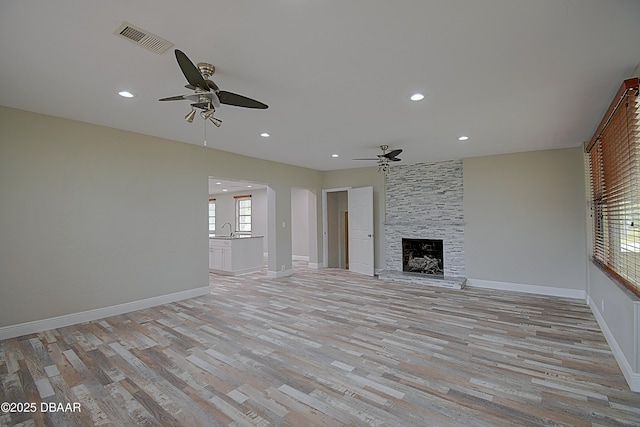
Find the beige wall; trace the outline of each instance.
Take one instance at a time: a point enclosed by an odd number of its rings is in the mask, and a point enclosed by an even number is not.
[[[465,222],[465,254],[467,278],[472,279],[579,290],[586,290],[586,225],[584,180],[582,149],[573,148],[471,158],[464,159],[463,166]]]
[[[320,172],[232,154],[208,148],[8,108],[0,107],[0,283],[0,327],[100,308],[208,286],[207,214],[208,176],[263,182],[276,189],[273,222],[279,224],[272,237],[276,254],[272,265],[291,267],[291,185],[320,189]]]
[[[309,197],[316,197],[306,189],[294,188],[292,192],[292,255],[295,256],[308,258],[310,254],[310,235],[309,212]]]

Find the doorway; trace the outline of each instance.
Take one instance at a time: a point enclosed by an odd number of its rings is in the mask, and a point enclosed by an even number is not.
[[[373,186],[369,187],[328,189],[323,189],[323,259],[324,267],[346,268],[354,272],[371,276],[375,275],[374,262]]]
[[[320,267],[318,263],[317,232],[318,228],[317,205],[316,195],[314,190],[306,188],[291,187],[291,215],[292,261],[299,266],[306,268],[318,269]]]
[[[325,253],[326,267],[348,269],[349,267],[349,252],[348,239],[349,235],[348,230],[349,226],[348,217],[348,193],[347,189],[337,189],[336,191],[326,191],[326,213],[325,218],[326,222],[325,235]]]
[[[229,179],[209,175],[208,179],[209,207],[209,233],[210,237],[217,235],[222,236],[238,235],[263,236],[263,259],[266,264],[268,257],[268,233],[267,184],[255,182]],[[237,200],[250,200],[249,220],[242,221],[245,231],[239,229],[238,209]]]
[[[341,222],[340,226],[341,232],[340,241],[345,248],[344,253],[344,264],[345,264],[344,268],[349,269],[349,230],[348,211],[340,212],[341,218],[340,217]]]

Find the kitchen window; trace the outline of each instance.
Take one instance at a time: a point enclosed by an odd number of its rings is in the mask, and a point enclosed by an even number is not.
[[[251,195],[245,196],[234,196],[236,203],[236,234],[240,234],[251,235],[252,229],[252,212]]]
[[[210,197],[209,202],[209,216],[208,214],[209,222],[209,233],[211,234],[215,234],[216,224],[216,199]]]

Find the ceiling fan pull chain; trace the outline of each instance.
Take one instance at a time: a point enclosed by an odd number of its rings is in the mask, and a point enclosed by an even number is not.
[[[206,131],[206,124],[207,124],[206,120],[203,121],[204,125],[204,146],[207,146]]]

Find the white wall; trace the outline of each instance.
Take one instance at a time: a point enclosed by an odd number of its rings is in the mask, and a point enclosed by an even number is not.
[[[208,287],[208,243],[207,230],[208,176],[223,176],[229,179],[263,182],[275,189],[272,223],[283,224],[268,235],[274,249],[270,251],[269,270],[291,269],[291,183],[320,192],[321,172],[232,154],[205,147],[172,141],[64,119],[0,107],[0,297],[0,327],[103,308]]]
[[[559,293],[566,292],[567,296],[584,296],[586,292],[586,224],[582,148],[565,149],[511,154],[463,159],[466,272],[471,285],[474,279],[497,283],[537,286],[542,292],[547,288],[555,288]]]
[[[640,299],[622,286],[616,283],[604,273],[601,269],[589,261],[589,297],[590,305],[597,318],[629,384],[634,391],[640,391]]]

